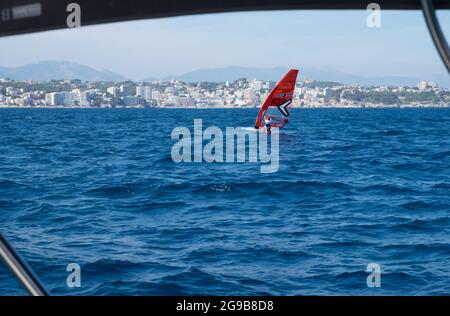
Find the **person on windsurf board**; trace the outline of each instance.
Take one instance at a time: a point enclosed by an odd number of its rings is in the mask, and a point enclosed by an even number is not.
[[[267,133],[270,134],[271,122],[272,122],[271,120],[271,116],[265,115],[264,118],[264,122],[266,129]]]
[[[292,100],[298,73],[298,69],[291,69],[277,84],[273,90],[269,94],[261,106],[256,119],[255,128],[258,129],[265,127],[267,132],[270,133],[272,128],[283,128],[288,122],[289,110],[288,106],[292,103]],[[269,115],[267,113],[268,109],[275,107],[280,111],[283,116]]]

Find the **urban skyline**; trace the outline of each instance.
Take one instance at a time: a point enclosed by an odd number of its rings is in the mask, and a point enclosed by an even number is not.
[[[105,108],[148,107],[168,108],[175,107],[198,108],[244,108],[259,107],[274,86],[276,82],[272,81],[243,78],[232,82],[207,82],[189,83],[178,80],[145,82],[135,82],[131,81],[117,82],[108,81],[100,82],[88,82],[77,79],[67,80],[53,80],[48,82],[22,81],[0,79],[0,107],[88,107]],[[315,108],[324,108],[343,107],[347,108],[392,107],[450,107],[450,89],[440,88],[435,82],[421,81],[415,87],[399,86],[365,86],[310,80],[299,80],[296,84],[292,107]]]

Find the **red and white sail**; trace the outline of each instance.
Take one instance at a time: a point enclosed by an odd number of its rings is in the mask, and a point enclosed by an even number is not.
[[[297,69],[291,69],[277,84],[267,97],[263,103],[257,116],[255,124],[255,128],[260,129],[258,128],[264,127],[264,117],[269,108],[273,107],[277,108],[283,116],[270,115],[271,119],[271,127],[275,127],[280,128],[284,127],[288,122],[289,110],[289,106],[292,102],[298,71]]]

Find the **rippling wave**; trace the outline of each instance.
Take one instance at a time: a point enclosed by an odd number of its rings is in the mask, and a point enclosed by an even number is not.
[[[232,110],[134,109],[110,110],[78,109],[3,109],[0,130],[0,219],[2,232],[7,235],[53,294],[68,295],[189,295],[193,294],[240,295],[407,295],[416,294],[435,295],[450,294],[450,126],[450,109],[328,110],[293,110],[290,124],[280,134],[280,170],[274,174],[261,174],[258,163],[173,163],[171,157],[171,130],[178,125],[192,128],[194,118],[203,118],[203,127],[251,126],[257,110],[241,109]],[[77,262],[82,268],[82,288],[72,290],[66,286],[66,265]],[[0,294],[19,294],[23,292],[4,267],[0,264]],[[366,266],[372,262],[381,264],[381,288],[368,288]]]

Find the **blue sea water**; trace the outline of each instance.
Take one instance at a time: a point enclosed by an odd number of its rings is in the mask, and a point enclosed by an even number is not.
[[[0,228],[35,271],[52,294],[65,295],[266,295],[450,295],[450,109],[338,109],[292,110],[291,121],[280,134],[280,168],[276,174],[261,174],[258,163],[174,163],[171,158],[171,130],[178,125],[192,128],[194,118],[203,118],[203,126],[253,126],[256,109],[122,109],[112,110],[90,109],[1,109],[0,130]],[[5,295],[23,294],[23,290],[0,263],[0,294]],[[77,262],[81,268],[81,288],[67,288],[66,265]],[[381,288],[368,288],[366,267],[370,262],[381,265]]]

